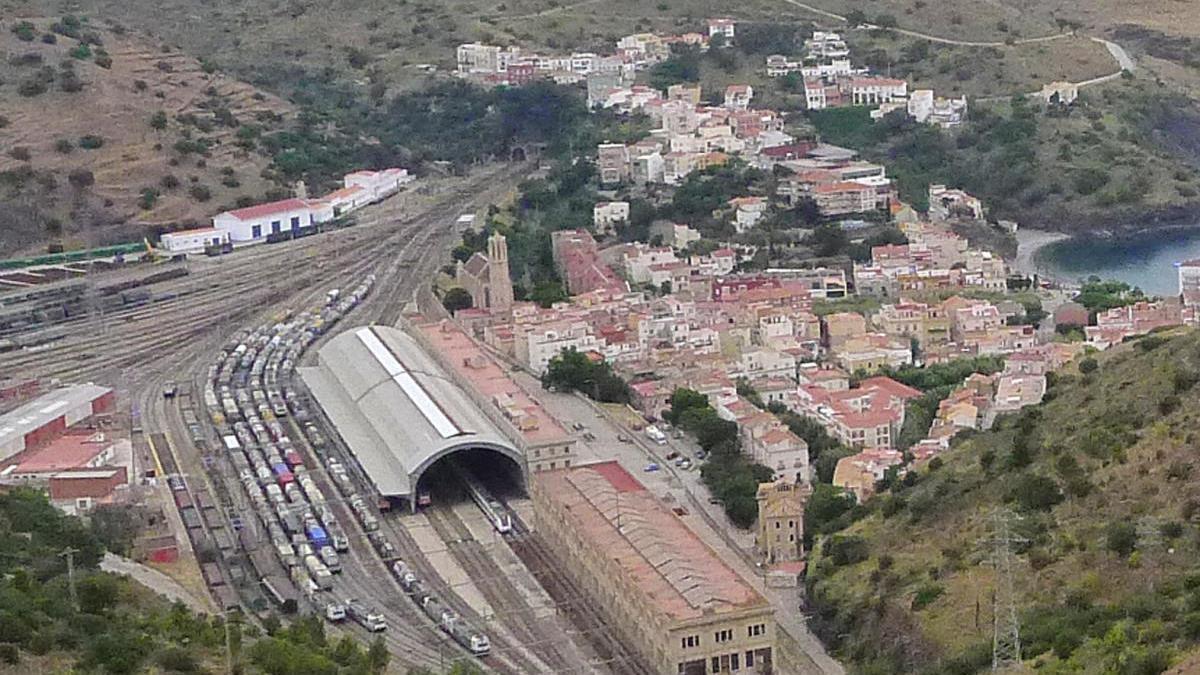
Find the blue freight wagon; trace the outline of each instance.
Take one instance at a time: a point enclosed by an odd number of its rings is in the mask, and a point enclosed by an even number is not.
[[[325,531],[321,526],[313,524],[307,527],[307,535],[311,544],[318,550],[330,544],[328,536]]]

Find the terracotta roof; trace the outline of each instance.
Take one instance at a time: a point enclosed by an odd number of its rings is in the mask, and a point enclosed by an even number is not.
[[[243,221],[261,218],[280,213],[303,210],[310,208],[309,203],[303,199],[293,198],[284,200],[266,203],[227,212],[227,214]]]
[[[477,278],[481,277],[486,270],[489,262],[486,256],[476,251],[471,257],[464,266],[465,271],[472,276]]]
[[[217,232],[221,231],[214,227],[209,227],[207,228],[199,228],[167,232],[161,236],[178,236]]]
[[[740,612],[752,609],[770,610],[768,603],[676,516],[619,464],[611,461],[563,469],[540,472],[533,478],[551,499],[561,504],[570,523],[593,548],[618,566],[623,577],[641,591],[641,597],[668,620],[683,621],[698,619],[712,613]]]

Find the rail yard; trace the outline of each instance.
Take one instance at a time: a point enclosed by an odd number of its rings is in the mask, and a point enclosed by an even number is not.
[[[487,166],[462,179],[443,179],[365,208],[355,225],[217,255],[126,265],[95,265],[83,276],[74,267],[56,280],[0,295],[0,372],[54,384],[93,382],[115,389],[117,433],[128,433],[135,479],[170,522],[181,562],[197,571],[192,587],[220,613],[257,621],[266,616],[323,615],[333,631],[384,641],[395,665],[439,668],[464,658],[494,673],[656,673],[674,653],[643,648],[617,620],[603,589],[570,568],[572,560],[540,534],[528,484],[541,472],[561,473],[587,461],[612,460],[609,451],[578,453],[577,439],[532,396],[447,320],[427,283],[459,233],[462,217],[503,199],[524,173],[524,165]],[[650,601],[702,612],[695,599],[708,573],[655,549],[656,525],[622,520],[619,511],[614,523],[591,524],[598,536],[635,537],[623,545],[666,570]],[[733,605],[719,594],[703,594],[703,621]],[[769,666],[772,649],[759,645],[756,658]],[[703,672],[708,661],[701,655],[686,672]],[[736,602],[759,602],[752,592]]]

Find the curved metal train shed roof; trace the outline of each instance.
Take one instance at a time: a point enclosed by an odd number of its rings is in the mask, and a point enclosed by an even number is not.
[[[459,449],[486,448],[502,453],[523,466],[523,457],[466,394],[413,338],[401,330],[385,326],[370,326],[350,330],[331,339],[318,353],[317,366],[300,369],[301,376],[323,410],[382,495],[411,498],[422,473],[437,460]]]

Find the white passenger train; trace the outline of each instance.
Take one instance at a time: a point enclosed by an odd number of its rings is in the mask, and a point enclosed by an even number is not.
[[[485,515],[497,531],[502,534],[506,534],[512,532],[512,518],[506,507],[491,496],[490,492],[468,471],[463,468],[459,463],[454,462],[453,467],[465,485],[472,499]]]

